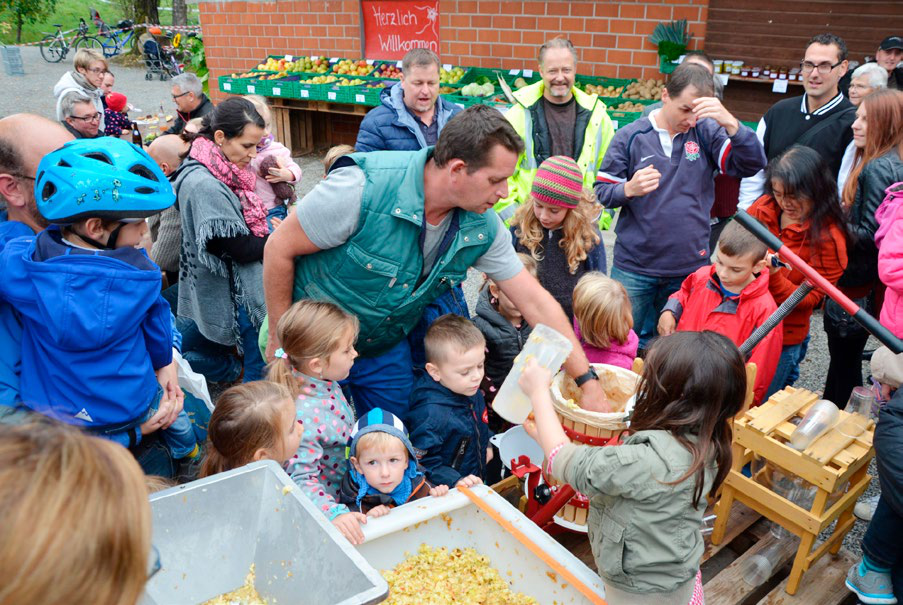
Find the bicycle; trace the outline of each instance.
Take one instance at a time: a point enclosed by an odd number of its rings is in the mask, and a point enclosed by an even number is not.
[[[129,20],[124,20],[116,25],[116,29],[112,29],[101,20],[97,26],[99,31],[98,35],[103,37],[102,46],[103,53],[106,58],[110,58],[119,55],[133,39],[134,35],[133,22]],[[127,34],[120,37],[123,33],[123,30],[127,30]]]
[[[57,29],[55,33],[45,32],[47,34],[40,43],[40,52],[45,61],[55,63],[62,61],[67,55],[71,48],[78,50],[82,48],[90,48],[100,50],[104,47],[100,40],[93,36],[89,35],[88,26],[82,17],[76,34],[71,43],[63,36],[62,24],[53,24]]]

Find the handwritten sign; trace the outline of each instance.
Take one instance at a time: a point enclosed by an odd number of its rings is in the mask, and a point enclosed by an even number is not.
[[[439,0],[361,0],[361,11],[364,28],[364,56],[382,59],[401,59],[409,51],[415,48],[427,48],[439,54]]]

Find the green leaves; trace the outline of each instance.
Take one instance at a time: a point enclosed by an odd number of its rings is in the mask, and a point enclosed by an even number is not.
[[[183,38],[183,44],[188,46],[191,58],[188,68],[197,75],[203,85],[203,89],[205,93],[209,93],[209,70],[207,66],[204,46],[203,41],[200,37],[193,37],[189,38]]]
[[[0,12],[7,12],[11,13],[17,29],[17,42],[21,42],[22,27],[24,23],[28,23],[33,24],[40,20],[45,19],[54,9],[56,5],[56,0],[0,0]]]
[[[655,28],[648,40],[658,46],[658,54],[671,60],[678,58],[685,51],[689,38],[686,18],[668,23],[659,23]]]

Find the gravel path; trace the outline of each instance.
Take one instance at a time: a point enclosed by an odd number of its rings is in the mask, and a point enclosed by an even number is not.
[[[52,88],[61,75],[71,68],[72,54],[60,64],[48,64],[41,58],[38,47],[21,47],[26,76],[10,77],[4,73],[0,74],[0,115],[28,111],[54,119],[55,105]],[[162,102],[167,113],[172,113],[174,109],[170,96],[170,87],[167,82],[145,80],[143,68],[122,66],[114,62],[110,67],[117,77],[115,90],[127,95],[130,103],[144,112],[131,114],[135,117],[159,107]],[[816,311],[811,322],[811,340],[807,356],[801,366],[801,374],[797,386],[815,391],[822,391],[829,360],[821,313]],[[302,180],[297,189],[300,197],[305,194],[323,177],[321,155],[315,154],[296,159],[303,170]],[[859,543],[866,527],[865,523],[857,521],[843,544],[858,556],[861,552]],[[472,271],[464,286],[469,306],[474,309],[481,277]],[[610,263],[612,257],[615,237],[613,231],[607,231],[603,235]],[[878,483],[875,478],[866,492],[867,496],[879,494]],[[878,344],[872,339],[868,346],[870,350]],[[847,402],[835,402],[842,407]],[[863,364],[867,376],[867,364]],[[871,473],[875,472],[873,462]]]

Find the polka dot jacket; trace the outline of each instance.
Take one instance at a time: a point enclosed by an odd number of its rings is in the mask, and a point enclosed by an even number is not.
[[[353,411],[337,382],[316,379],[302,374],[299,378],[301,391],[295,402],[297,419],[303,422],[303,436],[296,455],[287,462],[286,470],[301,490],[323,513],[330,520],[350,510],[338,502],[339,490],[347,468],[346,451],[351,430],[355,421]]]

